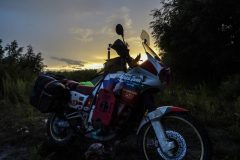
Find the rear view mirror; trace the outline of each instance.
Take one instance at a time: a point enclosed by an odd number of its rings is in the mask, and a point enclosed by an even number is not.
[[[140,37],[143,41],[143,42],[149,46],[150,46],[150,37],[148,33],[144,30],[142,30],[142,32],[140,36]]]
[[[122,36],[123,37],[124,37],[124,33],[123,26],[121,24],[117,24],[116,27],[116,32],[117,34]]]

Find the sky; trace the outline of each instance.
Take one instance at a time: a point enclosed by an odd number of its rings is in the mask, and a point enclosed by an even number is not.
[[[143,51],[141,44],[140,35],[143,28],[150,33],[149,23],[152,21],[151,10],[161,8],[160,0],[0,0],[0,39],[2,39],[4,44],[9,43],[16,39],[20,46],[26,47],[27,45],[31,44],[36,52],[41,52],[48,69],[65,69],[94,68],[100,68],[107,57],[107,47],[109,43],[113,43],[117,38],[121,38],[115,32],[115,28],[116,24],[120,23],[123,25],[125,33],[125,40],[129,43],[130,53],[133,57]],[[111,56],[116,56],[115,51],[111,51]]]

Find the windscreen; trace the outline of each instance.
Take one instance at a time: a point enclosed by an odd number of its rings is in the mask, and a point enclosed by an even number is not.
[[[160,57],[146,44],[144,42],[143,45],[147,53],[148,53],[153,57],[159,61],[160,61]]]

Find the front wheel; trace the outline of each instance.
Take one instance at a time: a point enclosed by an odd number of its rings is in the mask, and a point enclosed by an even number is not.
[[[47,122],[47,130],[49,141],[50,143],[54,145],[63,146],[68,144],[72,141],[74,137],[73,133],[73,129],[70,126],[69,122],[63,117],[62,116],[55,113],[54,113],[50,115]]]
[[[163,117],[160,121],[163,126],[166,136],[170,141],[174,142],[174,148],[169,151],[164,153],[159,144],[151,123],[146,124],[139,134],[138,144],[146,160],[183,160],[181,159],[188,160],[209,160],[211,156],[210,150],[210,146],[207,134],[199,124],[191,117],[187,114],[181,113],[172,113],[174,114],[169,114]]]

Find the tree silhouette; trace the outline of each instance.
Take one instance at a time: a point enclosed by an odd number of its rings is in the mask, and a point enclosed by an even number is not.
[[[17,42],[16,40],[12,41],[9,45],[8,43],[5,48],[1,45],[2,40],[0,40],[0,73],[1,77],[0,78],[0,82],[5,76],[10,77],[17,80],[18,78],[25,79],[30,79],[37,74],[42,71],[44,67],[43,60],[41,53],[35,53],[32,46],[31,45],[27,46],[27,48],[26,53],[23,53],[23,47],[19,47]]]
[[[7,53],[7,57],[5,57],[5,61],[7,61],[9,63],[14,64],[12,63],[17,63],[19,59],[19,57],[20,57],[23,50],[23,47],[18,47],[18,44],[16,40],[15,39],[12,43],[11,41],[11,44],[7,44],[6,48],[5,46],[5,50]]]
[[[4,55],[4,50],[1,44],[2,42],[1,38],[0,41],[0,64]]]
[[[18,84],[20,83],[24,83],[31,82],[35,78],[38,73],[42,71],[44,66],[43,61],[43,57],[42,59],[41,53],[35,53],[32,46],[31,45],[27,46],[27,48],[26,53],[23,53],[23,47],[19,47],[17,41],[15,40],[9,44],[7,44],[5,48],[1,45],[2,41],[0,38],[0,100],[4,98],[4,96],[8,96],[9,97],[14,98],[14,90],[9,90],[9,88],[13,88],[15,83],[18,87],[23,87],[23,92],[24,90],[24,85]],[[21,100],[21,94],[19,94],[20,98],[18,97],[17,99]]]
[[[170,66],[178,78],[197,81],[219,80],[229,75],[240,73],[240,18],[239,20],[240,14],[239,10],[240,4],[235,0],[204,0],[192,1],[178,0],[166,1],[162,0],[163,8],[154,10],[152,15],[154,19],[151,24],[153,31],[152,33],[156,40],[156,44],[164,51],[163,58],[166,63]]]
[[[38,72],[42,71],[42,70],[44,66],[43,61],[42,63],[43,59],[40,53],[35,54],[33,48],[30,44],[28,47],[27,45],[27,52],[25,54],[21,56],[20,60],[20,64],[22,68],[27,68],[31,69],[34,73],[38,73]]]

